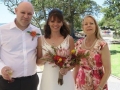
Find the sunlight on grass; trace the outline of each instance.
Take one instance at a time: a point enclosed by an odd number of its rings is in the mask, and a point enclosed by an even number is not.
[[[120,77],[120,57],[119,59],[120,55],[120,44],[113,44],[111,45],[110,45],[111,59],[112,73],[114,75],[118,77]]]

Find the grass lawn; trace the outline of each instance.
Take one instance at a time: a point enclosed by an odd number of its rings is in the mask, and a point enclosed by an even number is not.
[[[111,63],[112,71],[112,75],[114,75],[120,78],[120,44],[112,44],[110,45],[111,59]]]

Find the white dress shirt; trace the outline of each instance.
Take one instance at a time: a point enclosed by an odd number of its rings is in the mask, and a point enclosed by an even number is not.
[[[12,77],[16,78],[17,77],[21,77],[28,76],[32,75],[36,73],[36,54],[37,40],[40,35],[36,35],[32,41],[32,36],[26,31],[33,31],[33,30],[40,34],[41,34],[41,31],[36,27],[30,24],[30,25],[24,30],[23,31],[18,28],[14,22],[11,23],[7,24],[6,24],[2,26],[0,26],[0,76],[1,74],[1,70],[4,66],[8,66],[12,68],[13,69],[13,73]]]

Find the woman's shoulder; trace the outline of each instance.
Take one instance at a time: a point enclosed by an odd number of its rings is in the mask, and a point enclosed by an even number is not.
[[[101,45],[105,44],[106,46],[107,42],[103,39],[98,39],[98,42],[100,45],[103,44]]]
[[[67,38],[68,36],[69,40],[74,40],[72,36],[68,35]]]
[[[107,44],[107,42],[103,39],[98,39],[97,41],[97,45],[96,43],[97,47],[99,47],[101,49],[105,47]]]

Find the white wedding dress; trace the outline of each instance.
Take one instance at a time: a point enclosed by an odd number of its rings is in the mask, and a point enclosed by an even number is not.
[[[75,90],[75,85],[72,72],[70,71],[68,71],[66,75],[63,76],[63,85],[58,85],[59,68],[60,67],[55,66],[57,67],[53,67],[54,65],[55,64],[51,64],[48,62],[46,63],[45,63],[43,72],[40,85],[40,90]],[[42,39],[42,48],[46,49],[41,52],[43,52],[43,56],[46,52],[45,50],[47,50],[53,51],[53,49],[52,49],[50,44],[46,42],[43,36],[42,35],[41,41]],[[60,47],[60,46],[64,48],[69,48],[69,36],[67,36],[64,40],[58,47]]]

